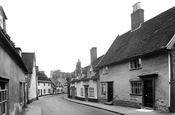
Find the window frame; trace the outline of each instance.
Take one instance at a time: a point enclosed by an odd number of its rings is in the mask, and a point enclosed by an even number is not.
[[[141,58],[137,58],[137,59],[130,60],[129,63],[129,69],[131,70],[135,70],[143,68],[142,67],[142,62]]]
[[[143,92],[143,85],[142,81],[138,80],[136,81],[130,81],[130,93],[131,91],[130,95],[135,95],[142,96]]]
[[[80,88],[81,96],[83,96],[83,88]]]
[[[95,97],[94,89],[95,88],[91,87],[89,89],[89,97]]]
[[[108,74],[109,68],[108,70],[108,66],[104,66],[106,67],[103,67],[102,72],[103,70],[103,75],[104,75]]]
[[[106,83],[102,82],[101,85],[101,93],[102,95],[106,95],[106,90],[105,86],[106,88]]]

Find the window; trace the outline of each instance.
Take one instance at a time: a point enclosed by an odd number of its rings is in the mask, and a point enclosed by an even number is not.
[[[45,82],[44,85],[45,87]]]
[[[41,83],[38,83],[38,87],[40,84]]]
[[[0,115],[6,115],[7,113],[7,101],[8,103],[7,98],[7,89],[5,87],[5,83],[4,82],[0,82]]]
[[[140,58],[138,59],[137,59],[130,61],[130,67],[131,71],[133,69],[140,69],[141,67],[141,58]]]
[[[140,81],[132,81],[130,82],[131,84],[131,94],[140,95],[142,94],[142,82]]]
[[[106,84],[105,83],[101,83],[101,88],[102,88],[101,90],[101,94],[104,94],[105,96],[106,92],[105,88]]]
[[[89,95],[90,97],[94,97],[94,88],[89,88]]]
[[[81,96],[83,96],[83,88],[81,88]]]
[[[108,67],[107,66],[103,68],[103,74],[108,74]]]
[[[45,93],[45,88],[44,90],[44,95]]]

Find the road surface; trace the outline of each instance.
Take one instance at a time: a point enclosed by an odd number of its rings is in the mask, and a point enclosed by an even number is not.
[[[62,98],[66,95],[64,95],[60,94],[62,95],[50,95],[42,97],[39,98],[39,100],[32,102],[31,105],[33,105],[41,107],[43,111],[43,115],[116,115],[118,114],[114,113],[103,110],[91,107],[83,105],[68,101]]]

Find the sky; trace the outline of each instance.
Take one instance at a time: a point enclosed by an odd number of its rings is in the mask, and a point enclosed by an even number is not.
[[[107,51],[117,36],[123,34],[131,29],[131,18],[130,16],[133,10],[132,7],[135,3],[139,2],[139,0],[0,0],[0,4],[3,8],[5,12],[8,19],[6,21],[7,34],[10,36],[16,47],[21,47],[22,52],[35,52],[36,56],[36,62],[40,70],[44,70],[49,77],[50,73],[50,70],[60,70],[64,72],[74,72],[78,58],[81,62],[81,66],[84,67],[90,64],[90,49],[93,47],[97,47],[97,57],[99,57],[107,52]],[[146,21],[167,10],[174,6],[175,6],[175,0],[140,0],[141,4],[141,8],[144,9],[144,20]]]

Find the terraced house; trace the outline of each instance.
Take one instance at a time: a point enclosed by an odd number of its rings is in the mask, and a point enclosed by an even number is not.
[[[21,53],[20,48],[16,48],[14,43],[9,36],[6,31],[6,24],[5,22],[7,18],[4,11],[2,7],[0,5],[0,66],[1,64],[0,69],[0,114],[3,115],[19,115],[19,114],[26,105],[26,93],[25,82],[25,78],[27,78],[26,74],[28,73],[27,69],[21,57]]]
[[[52,85],[53,85],[51,81],[46,75],[44,71],[39,71],[38,74],[38,96],[41,96],[51,94],[53,93],[53,90]]]
[[[139,108],[144,107],[162,111],[166,111],[175,112],[175,63],[175,50],[174,46],[175,38],[175,7],[172,8],[164,12],[145,22],[144,21],[144,10],[140,6],[139,2],[133,6],[133,12],[131,15],[131,30],[130,30],[123,34],[118,36],[114,41],[106,53],[103,59],[98,65],[100,69],[100,82],[101,80],[100,89],[100,97],[102,101],[112,102],[117,105],[137,107]]]
[[[27,85],[27,103],[29,103],[37,99],[38,97],[37,93],[38,89],[38,87],[37,89],[38,84],[37,68],[38,68],[36,65],[36,58],[35,53],[27,52],[23,52],[22,55],[23,63],[24,61],[26,68],[27,66],[28,72],[26,81]]]
[[[71,86],[70,84],[71,90],[72,91],[70,91],[73,98],[74,98],[85,101],[98,102],[98,97],[99,81],[99,71],[96,67],[96,66],[102,58],[104,56],[97,58],[97,49],[98,48],[95,47],[91,48],[90,53],[91,60],[90,65],[87,66],[83,68],[81,68],[81,62],[79,61],[78,60],[75,72],[75,77],[71,82]]]

